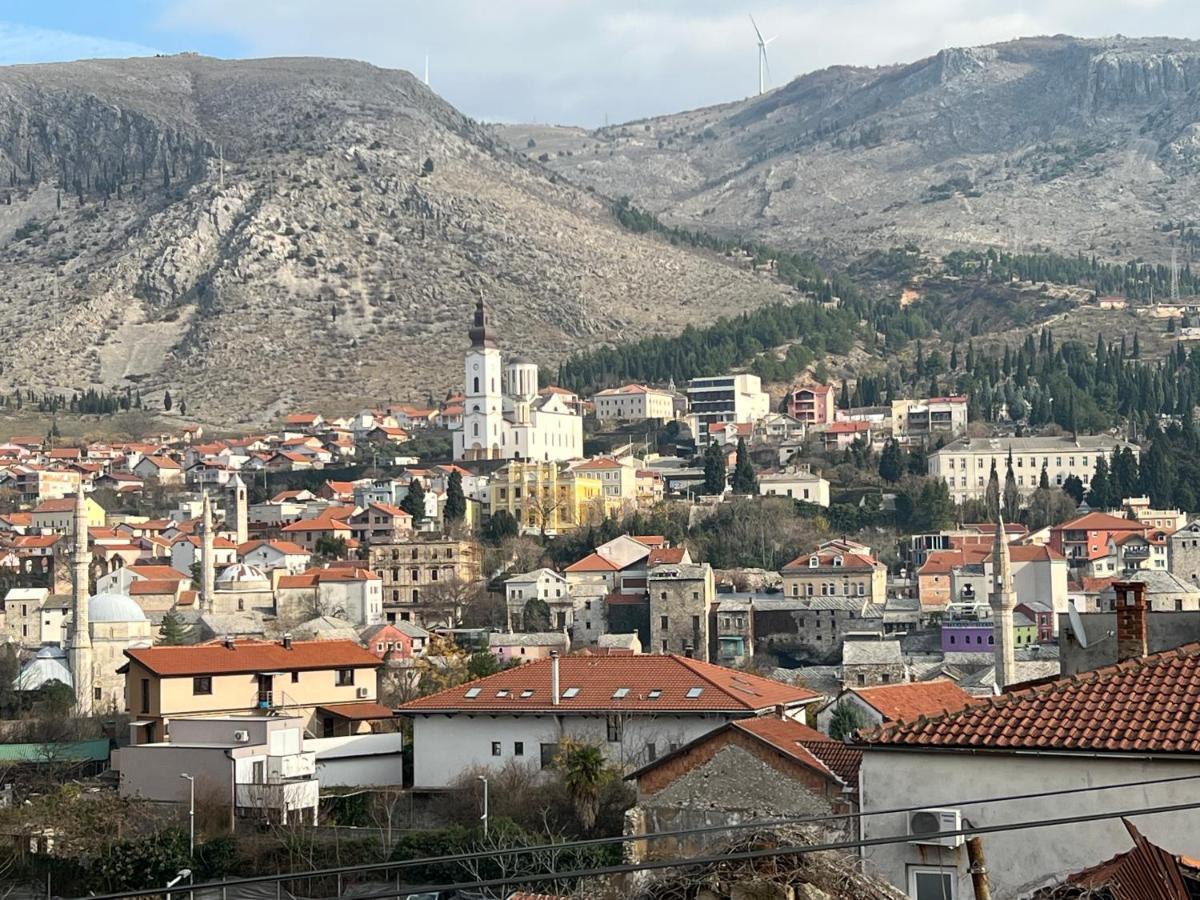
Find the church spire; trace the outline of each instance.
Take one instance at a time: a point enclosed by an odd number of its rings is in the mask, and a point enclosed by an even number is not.
[[[998,691],[1015,682],[1015,663],[1013,626],[1016,601],[1013,586],[1010,551],[1005,530],[1002,512],[999,511],[992,557],[993,575],[993,589],[988,600],[992,611],[995,681]]]
[[[488,329],[487,312],[485,305],[482,291],[480,291],[475,308],[473,323],[468,332],[473,347],[494,347],[495,344]]]

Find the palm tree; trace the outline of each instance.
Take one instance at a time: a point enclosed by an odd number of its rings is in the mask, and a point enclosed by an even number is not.
[[[605,762],[602,750],[596,745],[572,742],[567,742],[562,745],[558,758],[558,765],[562,773],[564,784],[574,804],[576,815],[583,830],[590,831],[594,825],[599,812],[600,800],[600,789],[603,781]]]

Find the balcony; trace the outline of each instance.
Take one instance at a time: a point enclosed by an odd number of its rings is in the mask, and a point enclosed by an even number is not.
[[[315,751],[310,751],[284,755],[267,757],[267,769],[268,777],[271,781],[301,778],[309,778],[315,775]]]
[[[239,813],[246,815],[261,815],[272,817],[271,813],[284,814],[289,811],[314,808],[318,805],[319,783],[314,779],[289,782],[261,783],[238,783],[235,787],[236,802]]]

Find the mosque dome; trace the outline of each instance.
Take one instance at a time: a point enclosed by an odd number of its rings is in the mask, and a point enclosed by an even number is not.
[[[67,651],[55,646],[44,646],[38,650],[35,656],[23,667],[13,682],[14,689],[25,691],[37,690],[53,681],[58,681],[69,687],[73,687],[73,678],[69,667]]]
[[[88,605],[88,616],[90,621],[96,623],[135,622],[148,621],[146,614],[139,604],[127,595],[115,593],[99,593],[89,598]]]
[[[245,589],[252,586],[269,585],[269,579],[265,571],[256,566],[243,563],[237,563],[227,567],[215,578],[215,583],[229,590]]]

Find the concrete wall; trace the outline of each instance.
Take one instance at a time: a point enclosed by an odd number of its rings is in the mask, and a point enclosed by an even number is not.
[[[179,775],[182,771],[195,776],[195,789],[198,802],[202,799],[229,804],[232,799],[234,763],[227,755],[227,747],[183,747],[166,744],[123,747],[114,754],[114,766],[119,769],[121,797],[139,797],[151,800],[184,803],[189,801],[189,783]]]
[[[316,751],[317,760],[317,777],[322,787],[399,785],[403,782],[402,757],[405,738],[401,732],[306,740],[304,745],[306,750]]]
[[[1200,801],[1200,780],[1150,786],[1035,798],[1029,800],[963,805],[962,800],[1200,774],[1200,760],[982,754],[866,750],[860,774],[862,811],[915,806],[959,808],[973,826],[983,826]],[[997,833],[982,837],[994,900],[1014,898],[1130,849],[1132,841],[1119,819]],[[907,891],[910,866],[943,866],[955,875],[955,898],[973,897],[965,847],[951,849],[900,843],[864,848],[864,870]],[[1200,855],[1200,830],[1196,829],[1194,810],[1172,814],[1130,817],[1148,839],[1175,854]],[[864,815],[861,828],[865,839],[907,834],[907,814]]]
[[[608,742],[608,716],[560,716],[561,728],[554,716],[456,715],[413,716],[414,787],[436,788],[451,786],[462,773],[474,768],[499,768],[517,759],[539,769],[541,743],[556,744],[565,737],[601,746],[610,762],[626,769],[649,761],[648,744],[654,743],[656,756],[690,741],[725,723],[725,716],[620,716],[621,741]],[[500,742],[500,756],[492,755],[492,742]],[[517,741],[523,743],[523,754],[517,757],[514,746]]]

